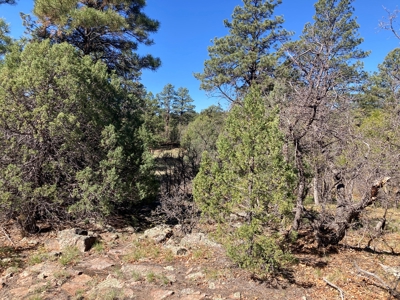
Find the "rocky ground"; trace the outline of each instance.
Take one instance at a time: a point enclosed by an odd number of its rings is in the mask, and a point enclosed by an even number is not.
[[[183,236],[176,227],[161,225],[140,233],[131,227],[115,228],[108,226],[82,230],[75,228],[58,231],[52,231],[22,238],[15,233],[11,235],[13,228],[11,224],[0,229],[0,299],[121,299],[166,300],[183,299],[189,300],[204,299],[340,299],[340,290],[344,293],[344,299],[388,299],[389,294],[377,279],[357,271],[357,267],[372,273],[390,283],[394,281],[379,265],[400,265],[400,259],[397,253],[399,243],[397,233],[393,233],[393,240],[377,240],[374,245],[382,249],[372,253],[364,250],[359,232],[352,238],[351,233],[341,246],[331,251],[319,252],[312,243],[299,244],[295,252],[298,262],[283,276],[262,282],[252,277],[250,273],[236,267],[225,255],[221,246],[208,238],[206,234],[198,232]]]

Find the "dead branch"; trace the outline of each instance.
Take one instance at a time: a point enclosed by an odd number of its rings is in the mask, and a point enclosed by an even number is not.
[[[6,237],[11,243],[14,247],[15,245],[14,243],[6,231],[1,225],[0,227],[2,231]]]
[[[391,296],[395,297],[396,299],[400,299],[400,294],[396,291],[397,283],[398,279],[395,284],[394,288],[392,288],[384,281],[378,276],[375,274],[371,272],[366,271],[362,269],[355,263],[354,264],[358,272],[364,274],[364,277],[371,279],[371,277],[375,279],[374,283],[378,286],[385,289],[389,292]],[[377,280],[380,283],[376,283]]]
[[[344,294],[342,289],[341,289],[337,286],[332,283],[325,278],[322,279],[327,283],[327,284],[336,289],[339,291],[341,299],[344,300]]]

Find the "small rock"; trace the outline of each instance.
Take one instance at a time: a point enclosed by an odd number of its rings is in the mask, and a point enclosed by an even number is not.
[[[39,241],[35,240],[29,240],[28,243],[28,245],[33,246],[35,246],[39,244]]]
[[[157,243],[161,243],[165,241],[172,236],[173,232],[173,230],[169,227],[165,225],[159,225],[155,227],[147,230],[143,233],[143,237],[152,239]]]
[[[122,229],[124,230],[122,231],[130,233],[135,233],[136,231],[136,229],[135,228],[131,226],[128,226]]]
[[[153,299],[156,300],[161,300],[165,299],[174,294],[174,292],[169,290],[155,290],[150,293]]]
[[[216,286],[214,282],[209,282],[208,286],[210,290],[211,288],[212,290],[216,288]]]
[[[43,272],[44,273],[40,273],[37,277],[39,279],[43,280],[47,278],[48,276],[49,278],[49,275]]]
[[[191,288],[186,288],[180,291],[182,292],[179,292],[183,295],[189,295],[196,294],[200,294],[200,293],[198,290],[197,292]]]
[[[200,279],[205,277],[205,274],[202,272],[195,272],[197,273],[193,273],[186,276],[186,280],[187,279],[195,280]]]
[[[241,293],[240,292],[236,292],[229,297],[232,299],[241,299]]]
[[[174,271],[174,267],[172,266],[167,266],[165,267],[164,268],[164,269],[170,271]]]
[[[75,296],[77,291],[79,290],[83,290],[88,282],[92,280],[92,277],[84,274],[79,276],[73,278],[73,279],[66,283],[61,286],[61,289],[71,296]]]
[[[194,233],[187,235],[181,239],[180,244],[182,247],[186,247],[191,248],[195,246],[204,245],[202,246],[220,247],[220,245],[212,241],[203,233]]]
[[[75,246],[82,252],[84,252],[89,251],[96,241],[96,237],[87,235],[82,235],[88,232],[83,230],[77,229],[67,229],[59,232],[57,238],[59,242],[61,249],[63,249],[67,247]],[[78,233],[76,232],[80,233],[82,234],[76,234]]]
[[[79,268],[87,268],[93,270],[103,270],[107,268],[115,265],[115,263],[111,260],[107,258],[96,257],[96,258],[89,260],[79,264],[78,265]]]

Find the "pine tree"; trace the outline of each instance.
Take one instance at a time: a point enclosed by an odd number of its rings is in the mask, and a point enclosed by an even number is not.
[[[12,39],[9,35],[10,31],[9,32],[9,28],[5,21],[5,20],[0,18],[0,57],[5,54],[7,50],[11,44],[12,43]]]
[[[195,113],[194,109],[195,105],[192,104],[194,101],[189,94],[189,90],[186,88],[179,87],[176,93],[176,96],[172,104],[172,109],[175,116],[176,116],[179,127],[182,127],[182,125],[187,125],[191,118]]]
[[[173,112],[172,107],[173,104],[176,100],[177,95],[175,89],[175,88],[172,84],[168,84],[164,86],[163,91],[157,94],[156,97],[159,102],[160,108],[161,108],[164,121],[164,137],[165,141],[169,141],[170,137],[171,130],[172,112]]]
[[[195,73],[195,77],[201,81],[201,88],[209,92],[214,93],[231,101],[241,100],[246,93],[249,87],[255,84],[261,85],[262,84],[268,88],[271,83],[271,79],[274,75],[279,56],[275,51],[279,44],[286,41],[291,34],[282,28],[283,18],[279,16],[272,18],[276,6],[280,4],[282,0],[243,0],[243,7],[239,6],[235,7],[232,17],[232,21],[224,20],[225,27],[229,29],[229,35],[221,38],[215,38],[213,42],[215,44],[208,48],[210,58],[204,62],[204,73]]]
[[[276,270],[288,257],[279,242],[280,238],[279,229],[281,223],[290,212],[292,208],[291,190],[293,186],[295,175],[293,170],[284,159],[282,154],[283,136],[279,129],[279,122],[278,111],[268,105],[268,101],[262,97],[260,92],[253,87],[244,100],[243,107],[235,106],[228,115],[224,128],[217,141],[217,157],[215,161],[205,152],[202,159],[200,170],[194,181],[194,197],[203,214],[210,217],[219,222],[221,233],[221,240],[226,244],[229,255],[243,267],[267,271]],[[245,221],[238,227],[232,227],[228,220],[232,214],[245,216]]]
[[[50,0],[35,0],[34,13],[38,18],[39,27],[34,30],[34,36],[42,38],[50,38],[54,43],[67,42],[82,51],[83,55],[90,55],[95,61],[102,60],[110,70],[115,70],[118,75],[128,79],[139,79],[142,68],[154,70],[160,66],[160,60],[150,55],[141,56],[136,52],[139,44],[149,45],[153,44],[153,40],[149,37],[150,34],[156,32],[159,26],[159,22],[148,17],[143,11],[146,4],[146,0],[70,0],[66,1]],[[27,20],[31,27],[36,26]]]

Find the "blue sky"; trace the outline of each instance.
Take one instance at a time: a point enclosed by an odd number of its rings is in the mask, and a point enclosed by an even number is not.
[[[198,111],[219,102],[224,106],[226,103],[217,98],[209,98],[204,91],[199,89],[200,83],[193,76],[193,72],[202,72],[204,62],[208,57],[207,47],[212,45],[211,40],[215,37],[221,37],[229,33],[223,25],[223,19],[229,19],[235,6],[243,4],[241,0],[204,0],[200,1],[188,0],[147,0],[145,11],[149,17],[159,20],[161,24],[159,32],[153,35],[155,45],[149,47],[141,46],[140,53],[149,53],[162,59],[162,66],[155,72],[145,71],[142,76],[142,83],[154,94],[159,93],[167,83],[173,84],[176,88],[183,87],[188,88]],[[375,71],[378,64],[382,62],[387,53],[400,45],[400,41],[395,38],[391,33],[378,28],[378,22],[387,16],[383,6],[391,10],[395,9],[400,2],[396,0],[357,0],[354,2],[355,12],[360,27],[360,36],[364,38],[364,42],[361,46],[362,50],[372,50],[371,56],[364,60],[365,69],[369,71]],[[312,21],[315,0],[283,0],[281,5],[276,9],[276,14],[284,16],[285,21],[284,26],[287,30],[294,31],[298,37],[301,32],[305,23]],[[13,37],[17,38],[21,36],[24,30],[18,12],[30,13],[33,6],[33,1],[27,0],[19,0],[16,6],[0,5],[0,17],[5,18],[10,25]]]

